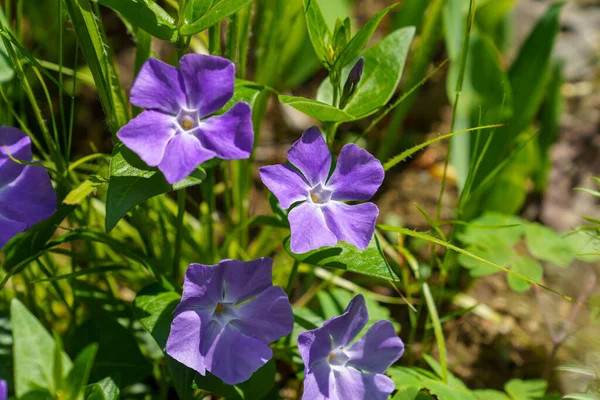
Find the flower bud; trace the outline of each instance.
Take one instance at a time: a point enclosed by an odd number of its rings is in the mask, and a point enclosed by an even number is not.
[[[340,101],[340,108],[344,108],[351,97],[354,93],[362,76],[363,72],[364,63],[364,59],[362,56],[355,64],[349,73],[346,82],[344,86],[342,97]]]

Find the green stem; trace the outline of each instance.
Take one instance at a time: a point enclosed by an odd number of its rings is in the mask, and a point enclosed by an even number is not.
[[[227,30],[226,56],[226,57],[234,63],[236,63],[236,59],[238,46],[238,19],[236,14],[229,19]]]
[[[294,260],[293,266],[289,276],[288,283],[286,287],[286,292],[290,298],[294,287],[294,285],[297,275],[300,262],[298,260]]]
[[[209,46],[208,50],[211,55],[221,55],[221,48],[220,33],[221,23],[219,22],[218,24],[214,25],[209,28]]]
[[[216,253],[216,242],[213,217],[216,206],[216,199],[214,191],[215,179],[214,169],[209,169],[207,172],[206,179],[203,183],[203,188],[204,202],[206,203],[207,207],[205,214],[205,219],[208,248],[208,254],[210,262],[214,262]]]
[[[183,226],[185,211],[186,193],[186,189],[180,189],[177,193],[178,212],[176,222],[175,252],[174,253],[172,269],[172,277],[176,280],[178,276],[181,259],[183,236]]]
[[[444,382],[448,381],[446,354],[445,341],[440,319],[428,283],[423,282],[422,288],[425,299],[433,327],[439,353],[442,376]]]

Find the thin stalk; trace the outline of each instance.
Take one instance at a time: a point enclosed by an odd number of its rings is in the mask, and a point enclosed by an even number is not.
[[[58,32],[59,36],[57,53],[58,51],[58,60],[59,72],[58,70],[59,78],[59,104],[61,120],[61,126],[63,133],[66,129],[66,122],[64,106],[63,101],[63,73],[62,75],[63,62],[63,2],[58,0]],[[64,148],[63,151],[66,158],[68,155],[67,146],[68,148],[68,138],[65,134],[63,144]]]
[[[183,237],[183,225],[185,213],[186,193],[186,189],[180,189],[177,193],[177,200],[178,210],[176,222],[175,252],[174,253],[172,269],[172,276],[175,282],[179,272],[179,267],[181,260],[182,247]]]
[[[468,21],[465,31],[465,34],[460,62],[460,68],[456,87],[456,91],[451,123],[451,132],[454,128],[459,100],[462,89],[467,60],[470,37],[471,30],[473,25],[476,7],[476,0],[470,0],[469,6]],[[436,209],[436,220],[439,221],[441,214],[442,201],[446,183],[447,173],[452,146],[453,141],[450,138],[448,146],[448,153],[445,160],[440,191],[438,198]]]
[[[221,55],[221,43],[220,38],[221,26],[220,22],[212,26],[208,29],[209,33],[209,46],[208,50],[210,55]]]
[[[291,298],[292,290],[293,292],[294,285],[297,275],[300,262],[298,260],[294,260],[293,266],[289,276],[288,283],[286,287],[286,291],[287,295]]]
[[[433,327],[439,354],[443,382],[448,382],[445,341],[441,324],[435,303],[429,287],[428,283],[424,282],[422,286],[423,292]]]
[[[207,234],[208,252],[210,260],[212,263],[216,255],[216,242],[213,217],[216,206],[216,199],[214,191],[215,179],[214,170],[210,168],[207,172],[206,178],[202,185],[204,198],[204,202],[206,203],[207,207],[205,214],[206,234]]]
[[[238,46],[238,19],[236,14],[229,19],[227,29],[226,57],[234,63],[236,63],[236,59]]]
[[[240,10],[236,15],[238,19],[239,32],[238,43],[238,77],[244,79],[246,75],[248,56],[250,34],[252,23],[252,9],[254,2],[251,2]]]

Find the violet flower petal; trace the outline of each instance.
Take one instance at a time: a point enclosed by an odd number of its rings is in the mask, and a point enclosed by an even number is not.
[[[186,271],[184,279],[183,292],[181,302],[177,309],[183,309],[191,307],[214,307],[218,302],[222,300],[223,282],[223,269],[212,266],[200,264],[190,264]]]
[[[287,153],[288,161],[301,171],[312,187],[326,181],[330,171],[332,158],[324,138],[320,131],[317,127],[311,127],[303,133],[300,139],[293,144],[289,149]]]
[[[32,161],[31,143],[31,139],[17,128],[5,126],[0,126],[0,187],[14,180],[24,169],[25,165],[14,162],[9,155],[18,160]]]
[[[404,345],[401,339],[397,336],[393,325],[388,321],[378,321],[368,330],[364,336],[350,346],[345,352],[350,358],[347,364],[363,371],[382,374],[396,361],[401,357],[404,351]]]
[[[208,315],[209,311],[193,310],[184,310],[176,315],[171,325],[169,336],[167,340],[166,349],[167,354],[176,360],[190,368],[191,368],[203,375],[207,374],[204,357],[199,351],[202,339],[201,330],[208,319]],[[206,315],[202,319],[202,312]]]
[[[230,61],[221,57],[195,54],[187,54],[180,59],[179,66],[188,102],[188,109],[197,109],[200,113],[200,117],[204,117],[213,113],[221,108],[233,97],[235,73],[235,65]]]
[[[326,225],[323,213],[319,206],[310,202],[304,202],[293,208],[288,215],[288,219],[290,223],[291,235],[291,251],[298,254],[307,252],[325,246],[334,246],[338,240],[334,234]]]
[[[326,224],[330,231],[334,233],[337,239],[350,243],[362,250],[366,249],[373,235],[376,221],[379,211],[376,205],[372,203],[365,203],[354,205],[349,205],[335,201],[331,201],[321,208],[325,218]]]
[[[201,121],[198,129],[194,132],[202,144],[203,147],[214,152],[216,156],[224,160],[243,159],[248,159],[252,151],[254,138],[252,122],[252,111],[249,105],[244,102],[238,102],[232,108],[222,115],[211,117]]]
[[[394,383],[390,378],[382,374],[369,374],[363,373],[353,368],[345,368],[335,369],[334,367],[333,372],[337,397],[329,397],[328,399],[337,399],[341,400],[345,399],[360,400],[387,400],[389,396],[394,390]]]
[[[301,175],[295,170],[289,166],[284,164],[273,165],[260,168],[259,172],[262,181],[278,200],[282,208],[286,209],[296,202],[303,201],[308,199],[310,187]]]
[[[345,346],[353,340],[357,336],[368,321],[368,313],[365,302],[364,297],[359,294],[352,299],[342,315],[332,318],[324,322],[323,326],[332,338],[334,348]]]
[[[347,144],[342,149],[338,158],[336,167],[327,185],[329,189],[333,190],[332,200],[358,201],[369,200],[376,192],[381,185],[384,179],[385,173],[380,161],[368,152],[354,144]]]
[[[178,69],[155,58],[150,58],[145,62],[135,80],[131,89],[130,96],[131,103],[140,108],[154,109],[173,114],[177,114],[182,107],[186,107],[187,103],[185,94],[182,88],[180,75]]]
[[[247,300],[257,295],[272,286],[272,259],[267,257],[245,262],[234,260],[223,260],[218,264],[223,270],[223,289],[225,294],[224,299],[227,302],[231,302],[235,303]]]
[[[305,371],[304,389],[303,393],[302,400],[322,400],[327,399],[329,400],[338,399],[334,384],[334,380],[332,379],[331,368],[329,364],[325,362],[317,364],[310,372]]]
[[[176,135],[178,128],[176,120],[173,116],[159,111],[151,110],[147,110],[138,115],[121,128],[117,134],[118,138],[131,150],[137,154],[144,162],[150,166],[158,166],[163,159],[167,145],[172,138]]]
[[[0,215],[0,249],[13,237],[19,233],[23,232],[26,228],[26,225],[24,223],[12,220],[7,218]],[[0,207],[4,206],[0,202]]]
[[[298,349],[301,356],[304,361],[307,371],[310,372],[314,366],[323,361],[328,359],[330,353],[333,349],[330,336],[326,329],[322,327],[316,329],[300,333],[298,337]]]
[[[8,388],[6,380],[0,379],[0,400],[7,400],[8,396]]]
[[[173,137],[166,146],[164,156],[157,168],[163,173],[168,183],[173,184],[189,176],[202,163],[215,157],[214,152],[203,148],[197,138],[191,134],[185,132],[181,132]]]
[[[256,371],[272,358],[272,351],[270,347],[262,341],[256,339],[245,335],[239,332],[235,327],[229,325],[219,331],[215,330],[216,334],[210,342],[210,347],[205,356],[205,363],[208,370],[229,385],[234,385],[248,380],[252,375]]]
[[[235,308],[239,318],[233,321],[232,325],[240,330],[244,335],[249,336],[267,343],[273,342],[283,336],[287,335],[292,332],[294,321],[293,312],[287,296],[281,287],[272,286],[249,301]]]
[[[0,184],[0,214],[10,219],[24,223],[28,229],[29,228],[39,222],[53,215],[56,210],[57,203],[56,196],[46,169],[41,166],[26,166],[18,177],[9,184],[3,187]]]

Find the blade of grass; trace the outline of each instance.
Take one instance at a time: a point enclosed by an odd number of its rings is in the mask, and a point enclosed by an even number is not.
[[[411,148],[405,151],[394,157],[383,165],[385,171],[387,171],[402,161],[409,157],[413,154],[425,147],[431,144],[447,138],[451,138],[453,136],[461,133],[484,129],[497,128],[495,127],[505,126],[502,124],[495,124],[493,125],[489,125],[466,129],[450,133],[436,137]]]

